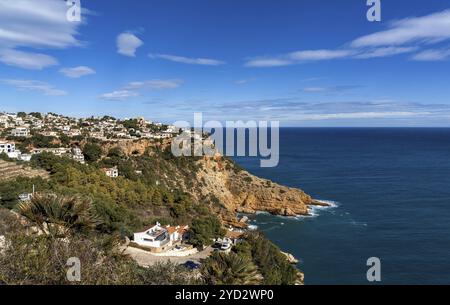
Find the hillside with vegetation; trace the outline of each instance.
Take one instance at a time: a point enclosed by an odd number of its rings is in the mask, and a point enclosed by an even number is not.
[[[79,162],[69,155],[58,156],[53,153],[44,151],[34,154],[27,166],[21,161],[0,161],[1,166],[22,170],[0,181],[0,234],[6,241],[0,251],[0,283],[37,284],[65,284],[66,257],[80,257],[84,274],[82,284],[234,284],[291,284],[303,282],[302,275],[271,242],[258,233],[248,233],[230,254],[213,255],[204,261],[199,274],[195,275],[183,267],[170,264],[157,264],[145,269],[119,251],[124,240],[148,225],[156,223],[176,225],[186,224],[190,226],[191,243],[197,247],[210,245],[213,239],[224,236],[226,226],[245,228],[245,223],[239,222],[236,213],[263,210],[278,214],[289,215],[293,213],[307,214],[307,204],[315,204],[313,199],[299,190],[284,187],[251,175],[229,159],[219,156],[214,158],[200,157],[174,157],[170,150],[170,140],[153,139],[100,140],[89,137],[49,138],[34,135],[27,138],[14,138],[16,146],[29,151],[42,147],[76,146],[81,149],[85,162]],[[104,168],[117,168],[119,176],[113,179],[105,174]],[[32,200],[21,201],[20,194],[28,194],[35,190]],[[138,128],[138,122],[132,120],[124,123],[125,128]]]

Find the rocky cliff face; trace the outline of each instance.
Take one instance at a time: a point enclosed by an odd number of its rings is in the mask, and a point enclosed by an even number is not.
[[[308,215],[308,206],[313,205],[326,205],[315,200],[300,189],[291,188],[274,183],[269,180],[263,179],[250,174],[246,171],[237,169],[231,161],[224,159],[217,155],[215,158],[206,158],[200,162],[203,164],[202,169],[197,172],[197,178],[202,194],[213,194],[220,202],[227,211],[234,214],[237,212],[250,213],[255,213],[259,211],[268,212],[272,214],[285,216]]]
[[[135,154],[141,155],[144,154],[147,148],[156,146],[156,144],[153,140],[143,139],[141,140],[122,140],[107,142],[102,143],[102,148],[105,154],[112,148],[119,147],[124,154],[128,156]]]
[[[105,152],[114,147],[119,147],[127,155],[142,154],[146,152],[165,163],[164,170],[157,173],[161,181],[170,189],[181,189],[189,193],[200,203],[210,204],[215,212],[221,215],[224,221],[235,226],[245,226],[245,224],[239,223],[236,218],[236,213],[240,212],[245,213],[268,212],[272,214],[285,216],[308,215],[308,205],[327,205],[313,199],[300,189],[286,187],[262,178],[257,177],[240,168],[230,160],[222,157],[218,153],[214,158],[206,157],[198,161],[192,160],[186,162],[191,162],[196,169],[194,173],[184,165],[177,164],[176,160],[169,162],[162,160],[161,156],[155,153],[155,148],[164,149],[170,145],[170,140],[162,143],[146,140],[132,141],[127,140],[102,144]]]

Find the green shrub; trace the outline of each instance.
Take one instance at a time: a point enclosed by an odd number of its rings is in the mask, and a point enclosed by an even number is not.
[[[225,231],[222,227],[220,220],[215,216],[209,216],[193,220],[190,230],[190,240],[193,245],[198,246],[207,246],[212,244],[214,239],[222,237],[225,235]]]
[[[100,159],[102,154],[102,150],[100,146],[96,144],[92,143],[89,143],[85,145],[83,149],[83,153],[87,162],[95,162]]]

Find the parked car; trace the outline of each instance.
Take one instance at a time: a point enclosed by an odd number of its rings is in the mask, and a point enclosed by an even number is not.
[[[189,269],[194,270],[195,270],[200,268],[200,264],[193,261],[188,261],[182,265]]]

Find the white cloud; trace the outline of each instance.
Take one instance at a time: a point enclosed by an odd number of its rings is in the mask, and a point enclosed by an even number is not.
[[[14,66],[26,69],[35,70],[40,70],[47,67],[57,65],[58,61],[53,57],[44,54],[36,53],[25,52],[12,49],[4,49],[0,51],[0,61],[7,65]]]
[[[183,84],[183,80],[178,79],[174,79],[164,80],[154,79],[156,80],[151,80],[132,82],[128,84],[128,85],[124,88],[129,90],[142,89],[159,90],[170,89],[174,89],[182,85]]]
[[[144,44],[143,41],[138,38],[138,37],[131,33],[122,33],[118,35],[117,40],[117,45],[118,53],[124,55],[124,56],[135,57],[136,50]]]
[[[306,87],[308,88],[304,88],[303,91],[309,93],[319,93],[328,92],[328,88],[324,87]]]
[[[294,98],[281,97],[272,99],[248,100],[240,100],[230,101],[225,104],[215,104],[210,101],[202,105],[211,111],[205,110],[205,115],[210,115],[219,120],[231,119],[236,120],[245,120],[246,113],[251,113],[255,120],[279,120],[294,125],[325,126],[322,124],[338,124],[335,126],[350,126],[354,124],[364,126],[384,124],[388,121],[393,124],[403,125],[407,121],[413,123],[419,121],[435,122],[439,120],[447,121],[450,116],[450,106],[443,104],[424,104],[407,102],[389,99],[385,96],[380,99],[355,101],[319,102],[306,101],[304,97]]]
[[[114,91],[110,93],[105,93],[99,97],[106,100],[125,100],[131,98],[136,97],[140,95],[139,90],[162,90],[175,89],[183,84],[183,80],[177,79],[165,80],[161,80],[157,79],[155,80],[151,80],[131,82],[119,90]]]
[[[357,85],[338,85],[340,86],[320,87],[307,87],[303,89],[303,92],[308,93],[338,93],[352,90],[361,88],[361,86]]]
[[[108,93],[106,93],[100,96],[100,98],[107,100],[125,100],[130,98],[139,96],[139,94],[137,92],[128,90],[118,90]]]
[[[327,50],[321,49],[323,50],[313,50],[299,51],[288,54],[288,58],[294,61],[306,61],[327,60],[347,57],[353,54],[354,52],[350,50]]]
[[[206,58],[192,58],[174,55],[166,54],[149,54],[150,59],[151,58],[158,58],[180,63],[198,65],[206,65],[215,66],[225,64],[225,62],[219,60]]]
[[[446,49],[428,49],[430,50],[425,50],[419,53],[415,54],[412,58],[413,60],[420,61],[440,61],[445,60],[450,58],[450,50]]]
[[[76,46],[83,44],[76,39],[78,25],[82,24],[79,22],[67,22],[66,17],[67,7],[64,1],[54,0],[39,0],[38,4],[33,0],[0,0],[0,31],[1,61],[6,64],[28,69],[40,69],[57,64],[57,60],[47,55],[28,52],[19,51],[20,48],[34,48],[38,49],[55,48],[61,49]]]
[[[396,111],[398,112],[365,112],[343,113],[316,114],[303,114],[298,116],[298,120],[304,120],[308,121],[310,120],[314,121],[315,120],[331,120],[336,119],[340,120],[349,119],[372,119],[391,118],[412,117],[430,114],[426,112],[419,113],[415,112],[402,111],[404,112]]]
[[[60,73],[61,73],[67,77],[72,78],[80,78],[80,77],[89,75],[97,73],[96,72],[96,71],[89,67],[85,66],[77,66],[79,67],[68,68],[64,68],[60,69]]]
[[[415,47],[380,47],[382,48],[377,48],[366,51],[363,53],[356,55],[355,58],[365,59],[372,58],[386,57],[396,55],[414,52],[419,48]]]
[[[39,0],[38,6],[35,0],[0,0],[0,45],[12,47],[33,47],[56,48],[67,48],[65,47],[80,45],[80,43],[75,37],[79,23],[75,22],[68,22],[66,18],[67,7],[65,1],[53,0]]]
[[[345,49],[329,50],[325,49],[319,50],[308,50],[298,51],[278,56],[274,58],[256,58],[250,60],[244,65],[248,67],[270,67],[283,66],[303,63],[308,62],[330,60],[336,59],[355,58],[363,59],[381,57],[386,57],[401,54],[415,52],[418,48],[416,47],[379,47],[381,48],[363,49]]]
[[[288,60],[281,59],[275,58],[255,58],[257,59],[252,59],[246,62],[244,66],[251,67],[275,67],[286,66],[292,64],[292,62]]]
[[[35,91],[47,96],[60,96],[67,95],[67,92],[62,90],[57,89],[47,83],[34,80],[25,80],[9,79],[5,79],[0,82],[8,85],[13,86],[22,91]]]
[[[326,78],[323,77],[312,77],[308,78],[300,80],[302,82],[312,82],[322,80]]]
[[[292,65],[306,62],[348,58],[354,58],[363,59],[385,57],[414,52],[420,50],[425,44],[429,45],[444,42],[450,39],[450,10],[445,10],[427,16],[407,18],[391,23],[388,30],[378,32],[360,37],[347,44],[345,48],[340,48],[333,50],[321,49],[323,50],[304,50],[268,57],[260,57],[250,58],[244,65],[248,67],[272,67]],[[450,58],[446,50],[428,50],[417,54],[411,58],[415,60],[442,60]]]
[[[406,18],[392,23],[390,29],[361,37],[352,42],[352,47],[369,47],[402,45],[414,42],[422,42],[431,43],[450,39],[450,9],[440,12],[421,17]]]
[[[249,83],[250,82],[255,80],[254,78],[251,78],[247,79],[242,79],[234,81],[234,84],[239,85],[244,85]]]
[[[274,67],[291,65],[306,62],[328,60],[334,59],[345,58],[350,56],[355,52],[351,50],[330,50],[322,49],[320,50],[307,50],[292,52],[287,54],[279,55],[275,57],[263,57],[255,58],[248,60],[245,64],[245,66],[250,67]]]

